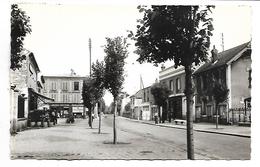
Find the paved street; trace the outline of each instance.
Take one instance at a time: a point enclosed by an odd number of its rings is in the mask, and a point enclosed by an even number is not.
[[[111,144],[113,136],[112,125],[112,115],[103,117],[102,124],[102,134],[98,134],[98,119],[95,119],[93,129],[88,128],[87,119],[77,119],[74,124],[65,124],[63,120],[59,120],[59,124],[53,127],[40,129],[42,128],[31,129],[20,132],[16,135],[11,137],[11,158],[14,159],[186,159],[186,130],[182,129],[170,128],[151,125],[117,117],[118,140],[119,144],[115,145]],[[209,133],[194,131],[195,145],[195,159],[250,159],[250,138]]]

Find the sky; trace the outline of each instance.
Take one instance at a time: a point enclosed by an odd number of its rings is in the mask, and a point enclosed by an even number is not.
[[[85,76],[89,74],[89,50],[88,43],[90,37],[92,41],[92,47],[91,54],[93,63],[97,60],[103,60],[105,55],[103,46],[106,44],[105,37],[127,36],[127,30],[136,31],[137,19],[143,16],[138,12],[136,4],[70,4],[23,3],[18,6],[23,9],[30,18],[30,23],[32,27],[32,33],[25,38],[25,48],[33,52],[38,63],[42,75],[56,75],[69,74],[71,68],[79,75]],[[213,33],[212,44],[214,44],[219,51],[222,51],[221,44],[221,33],[224,33],[224,48],[228,49],[248,41],[251,39],[251,13],[252,15],[251,7],[246,5],[218,5],[214,10],[212,16],[214,20],[213,24],[215,29]],[[131,43],[129,50],[129,55],[126,61],[125,72],[126,78],[123,86],[125,91],[131,95],[137,92],[140,87],[140,78],[141,76],[145,87],[150,86],[159,76],[160,66],[156,67],[149,63],[139,64],[136,60],[139,56],[133,53],[135,49],[133,40],[128,42]],[[107,92],[104,98],[108,106],[112,101],[112,96]],[[173,65],[173,62],[165,62],[166,67]]]

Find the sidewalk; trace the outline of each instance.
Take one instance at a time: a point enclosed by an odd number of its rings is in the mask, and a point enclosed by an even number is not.
[[[251,127],[246,127],[235,125],[219,125],[217,130],[216,128],[216,124],[212,123],[193,123],[193,127],[194,131],[210,133],[214,133],[219,134],[236,136],[243,137],[251,138]],[[163,123],[155,124],[155,122],[153,121],[139,120],[122,117],[120,118],[127,119],[133,121],[139,122],[152,125],[163,127],[173,128],[182,129],[186,129],[186,124],[182,125],[178,124],[176,125],[173,120],[171,123],[167,122]]]

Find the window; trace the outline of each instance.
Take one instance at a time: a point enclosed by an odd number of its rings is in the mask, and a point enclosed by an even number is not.
[[[79,82],[74,82],[74,89],[75,91],[79,90]]]
[[[68,83],[67,82],[63,82],[62,85],[62,90],[68,90]]]
[[[75,94],[71,97],[73,97],[73,102],[77,103],[79,100],[78,101],[79,97],[78,94]]]
[[[62,98],[63,97],[62,103],[63,102],[68,102],[68,95],[67,94],[63,94]]]
[[[53,82],[51,84],[51,90],[56,90],[56,84],[57,83]]]
[[[25,115],[24,110],[24,98],[23,97],[19,95],[18,98],[18,118],[24,118],[24,113]]]
[[[29,66],[30,76],[33,75],[32,65],[30,63]]]
[[[55,100],[54,101],[58,100],[55,98],[57,98],[56,94],[51,94],[51,98]]]
[[[207,78],[208,76],[207,75],[203,75],[202,78],[202,84],[203,82],[202,86],[203,84],[203,89],[206,90],[207,88]]]
[[[176,93],[180,93],[179,92],[181,88],[180,78],[177,78],[176,81]]]
[[[146,102],[146,94],[144,90],[144,102]]]
[[[207,116],[212,116],[212,106],[210,105],[209,104],[206,108],[206,112]]]
[[[147,90],[147,101],[149,101],[149,90]]]
[[[249,77],[248,78],[249,84],[248,88],[252,88],[251,84],[252,78],[252,74],[251,76],[252,70],[250,69],[248,70],[249,74]]]
[[[173,80],[170,80],[169,83],[170,90],[173,91],[174,87],[173,89],[174,86],[173,85]]]

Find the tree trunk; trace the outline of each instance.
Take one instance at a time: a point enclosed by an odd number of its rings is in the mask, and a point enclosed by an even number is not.
[[[114,106],[115,104],[114,112],[113,127],[113,144],[117,144],[117,140],[116,125],[116,118],[117,104],[116,98],[114,98]]]
[[[99,105],[98,106],[99,119],[99,128],[98,132],[100,135],[101,131],[101,114]]]
[[[87,109],[90,111],[88,111],[89,121],[89,125],[92,129],[92,109],[91,111],[92,107],[91,107]]]
[[[194,160],[194,144],[193,127],[193,98],[192,81],[192,74],[191,65],[189,65],[185,67],[185,92],[187,105],[186,109],[187,108],[186,118],[187,122],[187,155],[188,159]]]
[[[218,129],[218,123],[219,125],[218,121],[219,123],[218,117],[219,113],[218,115],[218,104],[217,101],[215,106],[216,112],[216,129]]]

